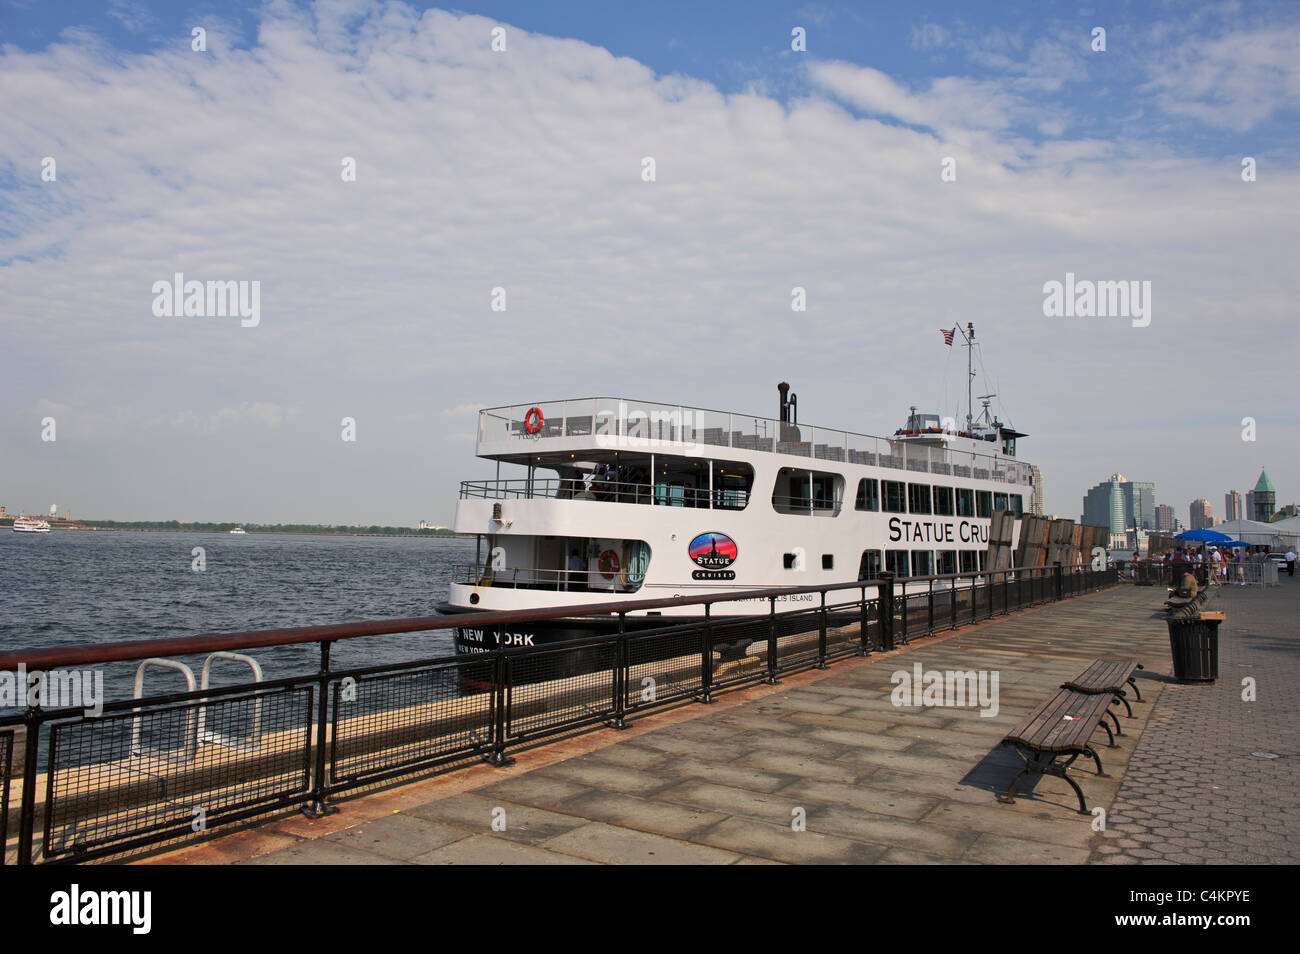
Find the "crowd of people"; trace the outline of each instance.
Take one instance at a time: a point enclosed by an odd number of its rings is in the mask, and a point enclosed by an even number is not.
[[[1245,586],[1249,580],[1258,582],[1263,574],[1258,570],[1250,571],[1252,566],[1257,567],[1270,560],[1268,547],[1237,547],[1221,549],[1215,546],[1193,550],[1181,547],[1156,553],[1144,560],[1135,552],[1130,565],[1130,575],[1135,580],[1154,573],[1178,586],[1185,573],[1190,573],[1203,585],[1223,585],[1231,583]],[[1294,576],[1297,554],[1290,550],[1285,554],[1288,576]]]

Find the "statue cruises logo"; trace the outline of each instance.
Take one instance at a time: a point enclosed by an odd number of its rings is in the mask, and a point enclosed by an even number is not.
[[[700,569],[693,571],[692,578],[698,580],[734,580],[736,575],[733,570],[728,569],[738,557],[738,548],[735,542],[725,534],[714,532],[706,532],[700,534],[690,541],[688,550],[690,557]]]

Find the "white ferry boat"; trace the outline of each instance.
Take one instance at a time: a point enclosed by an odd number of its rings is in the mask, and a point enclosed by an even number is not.
[[[16,532],[39,533],[47,533],[51,532],[50,524],[45,520],[37,518],[20,515],[14,519],[12,530]]]
[[[496,463],[498,479],[462,482],[453,529],[477,537],[475,563],[455,568],[448,600],[437,608],[446,613],[539,609],[579,605],[594,611],[611,602],[873,579],[886,570],[901,578],[984,570],[993,510],[1022,514],[1033,493],[1031,466],[1016,457],[1017,441],[1026,436],[988,415],[960,430],[942,427],[939,415],[913,412],[894,436],[875,437],[797,423],[797,398],[781,383],[779,419],[606,397],[489,408],[479,413],[476,455]],[[617,624],[613,616],[526,624],[487,634],[467,620],[457,633],[458,652],[484,652],[503,646],[534,645],[609,631]],[[629,614],[628,627],[663,625],[670,617],[697,618],[698,606]],[[758,597],[751,603],[727,603],[727,615],[767,614],[769,601]],[[502,467],[519,467],[518,477],[501,477]]]
[[[235,535],[246,535],[246,531],[239,527],[235,527],[229,531],[230,534]]]

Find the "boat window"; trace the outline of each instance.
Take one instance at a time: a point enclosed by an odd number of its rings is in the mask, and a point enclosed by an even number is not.
[[[838,474],[808,470],[800,468],[782,468],[778,473],[772,496],[773,506],[777,513],[823,516],[833,516],[839,513],[842,501],[844,478]]]
[[[933,499],[934,513],[937,515],[950,516],[954,515],[953,491],[952,487],[933,486]]]
[[[855,506],[855,510],[866,511],[880,511],[879,487],[878,481],[873,478],[864,478],[859,481]]]
[[[834,570],[834,558],[833,554],[822,554],[822,570]]]
[[[964,573],[973,572],[977,569],[976,551],[967,550],[959,551],[959,572]]]
[[[912,564],[913,576],[928,576],[933,575],[933,554],[929,551],[915,550],[911,552]]]
[[[908,494],[909,512],[916,514],[931,514],[930,486],[923,484],[914,484],[908,483]]]
[[[987,558],[988,556],[987,551],[978,551],[977,555],[978,557],[978,567],[980,571],[984,571],[987,566]]]
[[[905,485],[901,482],[884,480],[882,484],[883,496],[883,510],[892,513],[906,513]]]
[[[858,576],[858,580],[870,580],[878,578],[881,571],[881,554],[879,550],[864,550],[861,557]]]
[[[1008,495],[1005,493],[995,493],[993,506],[994,510],[1005,511],[1009,509],[1008,504]]]
[[[938,575],[948,575],[957,573],[957,551],[953,550],[937,551],[937,567],[936,571]]]
[[[887,550],[886,555],[886,569],[897,577],[906,577],[910,575],[910,556],[907,550]]]
[[[654,504],[658,506],[692,507],[731,510],[743,510],[747,506],[752,489],[754,477],[752,466],[746,463],[717,460],[711,461],[662,455],[655,455]],[[604,486],[594,480],[592,486],[597,490],[597,499],[609,499],[598,495]],[[710,493],[710,463],[712,463],[712,493]],[[624,494],[613,499],[624,499],[628,488],[623,486]]]
[[[1015,516],[1019,517],[1023,515],[1023,497],[1019,494],[1014,494],[1010,496],[1011,509]]]
[[[957,488],[955,492],[956,494],[956,512],[958,516],[965,517],[971,517],[975,516],[974,500],[974,494],[973,490],[964,488]]]
[[[983,518],[987,518],[991,516],[992,506],[992,493],[988,491],[976,491],[976,516]]]

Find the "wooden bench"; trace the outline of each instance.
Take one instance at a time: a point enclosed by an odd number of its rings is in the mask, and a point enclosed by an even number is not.
[[[1106,719],[1113,697],[1105,693],[1088,694],[1060,688],[1057,693],[1045,701],[1016,728],[1003,739],[1001,744],[1015,746],[1026,765],[1012,782],[1001,801],[1008,804],[1014,803],[1015,784],[1027,773],[1053,775],[1064,779],[1074,790],[1079,800],[1081,814],[1088,814],[1082,789],[1066,771],[1081,754],[1095,760],[1098,777],[1106,777],[1099,757],[1088,740],[1099,725],[1106,729],[1110,746],[1114,747],[1114,736]]]
[[[1209,587],[1199,589],[1195,597],[1182,597],[1175,595],[1177,591],[1171,590],[1170,595],[1165,604],[1166,611],[1170,618],[1190,618],[1196,616],[1201,608],[1207,601],[1210,593]]]
[[[1061,688],[1087,694],[1109,693],[1114,699],[1123,703],[1130,719],[1133,715],[1132,709],[1127,698],[1127,687],[1131,686],[1138,701],[1142,699],[1134,677],[1136,671],[1145,668],[1135,660],[1096,659],[1069,680],[1061,684]]]

